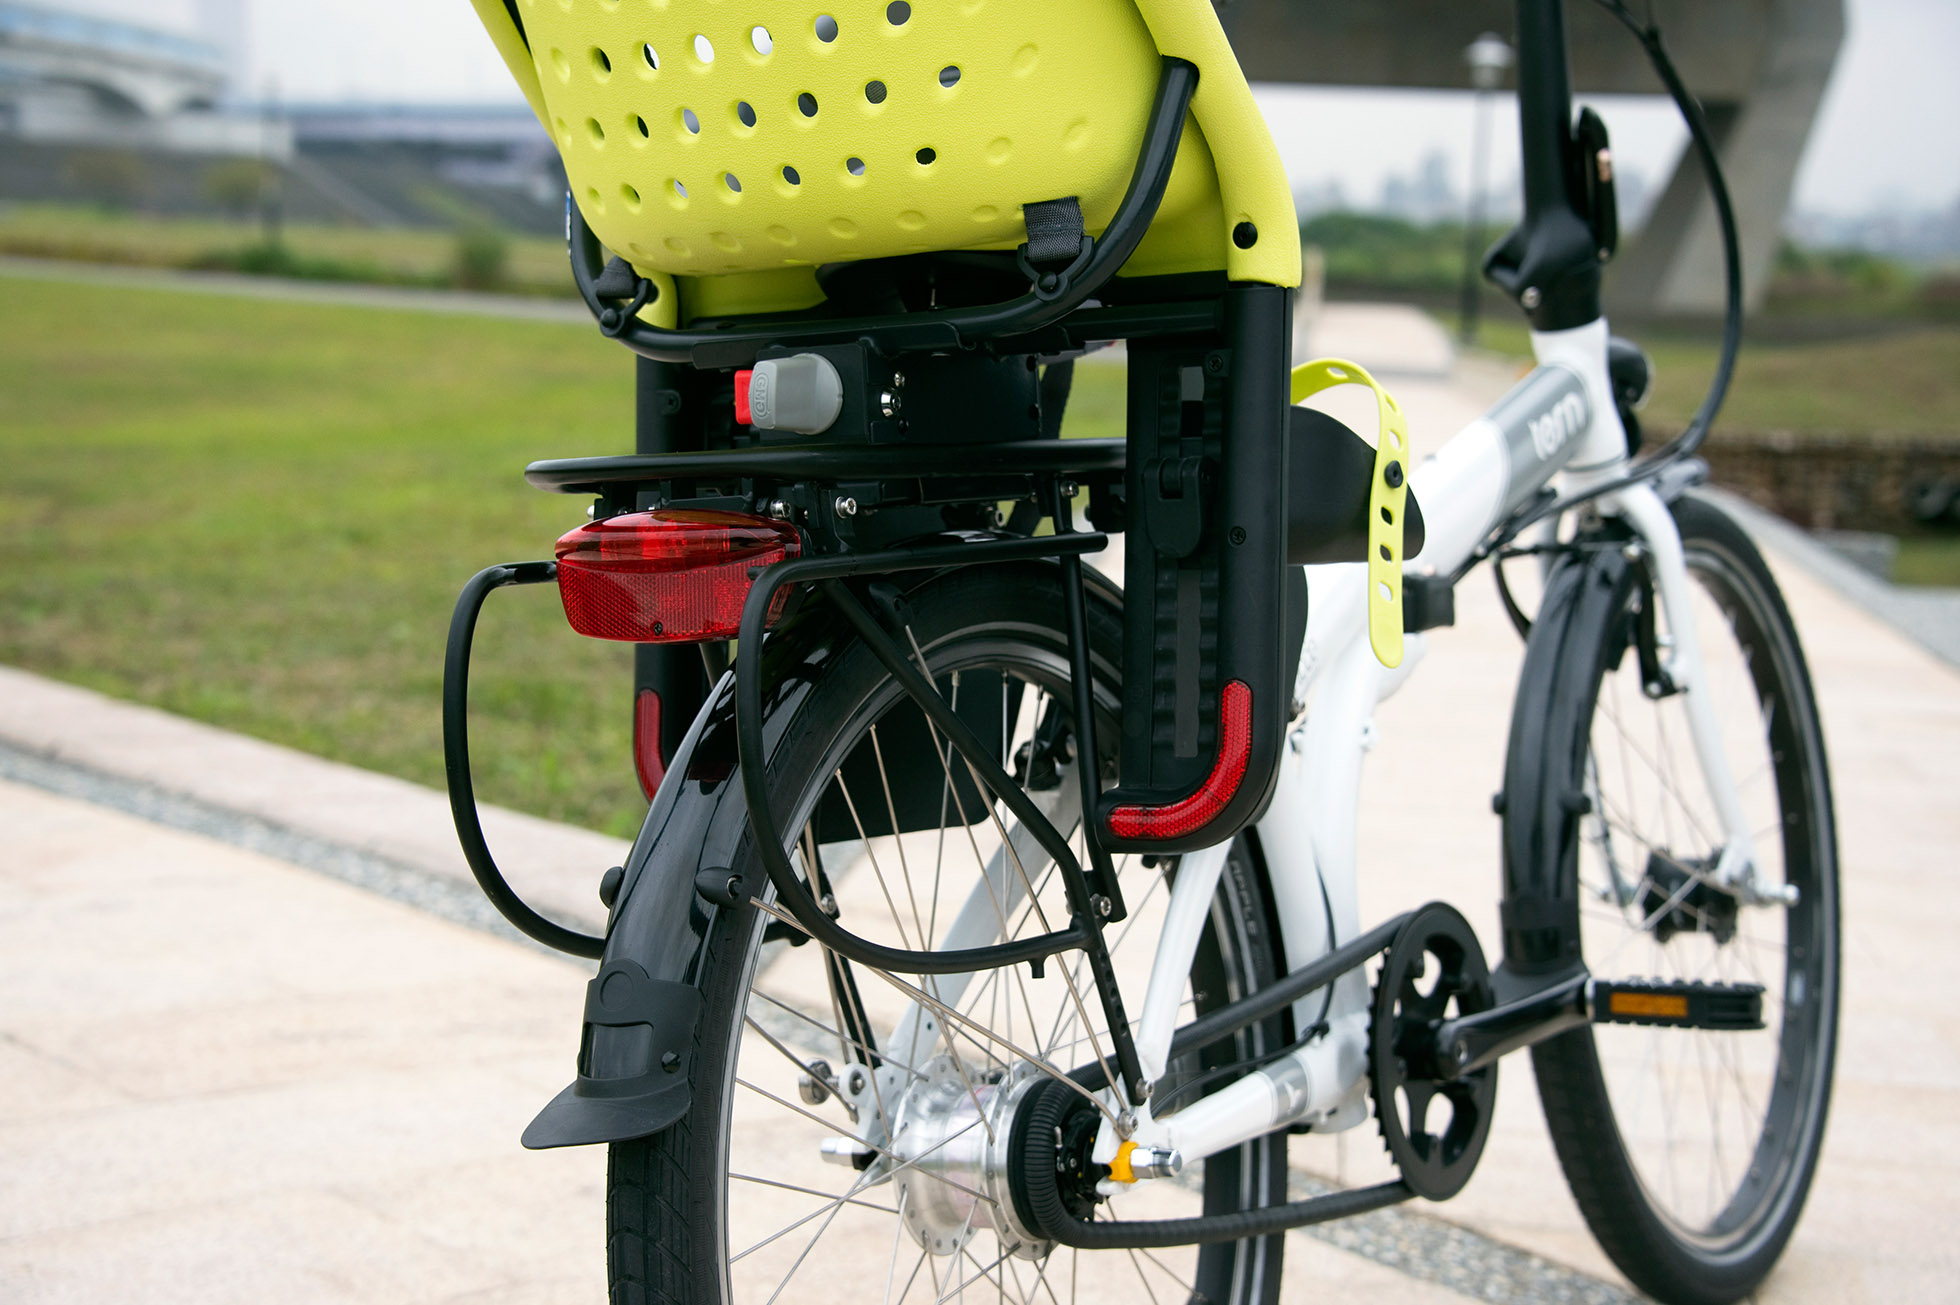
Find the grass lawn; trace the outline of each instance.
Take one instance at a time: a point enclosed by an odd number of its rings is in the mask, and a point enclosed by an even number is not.
[[[189,266],[212,255],[235,255],[262,245],[263,231],[256,222],[111,213],[76,206],[17,204],[0,206],[0,254],[167,267]],[[290,224],[282,228],[282,240],[295,257],[326,261],[369,275],[349,278],[438,284],[449,278],[457,251],[457,236],[447,232],[420,229]],[[508,235],[505,275],[510,290],[571,295],[573,291],[564,243],[559,239]]]
[[[1723,429],[1848,434],[1879,432],[1960,439],[1960,326],[1931,325],[1863,339],[1802,342],[1745,340],[1729,394],[1712,437],[1719,438]],[[1718,350],[1714,336],[1633,327],[1625,333],[1644,346],[1655,361],[1654,393],[1641,418],[1659,431],[1681,430],[1699,404],[1712,377]],[[1522,324],[1484,321],[1479,330],[1479,346],[1508,357],[1529,358],[1528,334]]]
[[[1954,587],[1960,586],[1960,537],[1931,535],[1901,536],[1892,574],[1892,582],[1899,585]]]
[[[625,451],[631,448],[631,357],[590,329],[135,290],[129,293],[0,278],[0,586],[0,661],[336,759],[441,787],[439,703],[442,652],[451,607],[462,580],[489,562],[548,557],[553,539],[583,519],[584,499],[532,491],[519,474],[531,458]],[[477,639],[475,748],[483,799],[624,835],[644,811],[630,763],[630,648],[573,635],[550,588],[501,591],[487,606]],[[1069,434],[1120,434],[1124,376],[1120,366],[1078,367]]]
[[[491,562],[548,556],[555,536],[583,520],[583,500],[534,492],[519,475],[530,458],[631,449],[630,356],[589,330],[560,326],[0,280],[0,457],[0,661],[330,757],[441,787],[439,696],[443,640],[454,595],[467,575]],[[629,761],[630,648],[574,636],[549,588],[501,592],[487,608],[479,636],[480,789],[485,799],[615,832],[631,833],[643,808]]]

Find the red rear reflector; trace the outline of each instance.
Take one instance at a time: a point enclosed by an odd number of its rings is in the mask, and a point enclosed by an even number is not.
[[[718,511],[669,509],[618,515],[571,530],[557,541],[558,583],[567,618],[577,632],[595,638],[644,643],[695,642],[735,637],[751,584],[750,571],[801,555],[801,539],[791,525],[762,517]],[[775,621],[788,597],[785,589],[772,606],[768,620]]]
[[[1251,746],[1251,692],[1245,683],[1236,680],[1226,683],[1221,694],[1221,719],[1218,753],[1213,769],[1198,790],[1177,802],[1161,806],[1125,805],[1111,811],[1106,822],[1110,834],[1124,840],[1166,840],[1179,838],[1199,830],[1216,818],[1237,792],[1249,761]]]
[[[752,413],[750,405],[750,386],[753,375],[753,369],[743,369],[735,372],[734,391],[734,400],[735,412],[738,423],[745,425],[752,424]]]
[[[662,705],[659,693],[651,689],[641,689],[636,696],[634,719],[634,754],[638,781],[649,802],[655,797],[665,772],[665,762],[660,745]]]

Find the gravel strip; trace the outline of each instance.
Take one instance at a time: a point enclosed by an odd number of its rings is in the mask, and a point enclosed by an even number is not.
[[[1647,1297],[1403,1205],[1299,1230],[1303,1235],[1476,1300],[1502,1305],[1641,1305]],[[1298,1200],[1338,1190],[1318,1179],[1293,1171],[1289,1199]]]

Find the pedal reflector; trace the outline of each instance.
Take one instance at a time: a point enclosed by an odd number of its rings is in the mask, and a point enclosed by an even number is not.
[[[1594,1022],[1727,1030],[1763,1029],[1762,1000],[1764,990],[1760,985],[1723,983],[1593,980],[1591,1004]]]
[[[1689,1003],[1685,996],[1622,991],[1614,991],[1609,998],[1609,1014],[1615,1017],[1643,1017],[1684,1020],[1688,1017]]]

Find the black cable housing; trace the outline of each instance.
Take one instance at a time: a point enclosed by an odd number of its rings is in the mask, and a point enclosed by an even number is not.
[[[1682,434],[1640,461],[1626,475],[1570,495],[1540,499],[1505,522],[1469,559],[1458,575],[1484,559],[1539,522],[1656,475],[1667,466],[1694,454],[1705,440],[1726,398],[1741,344],[1743,321],[1743,286],[1739,237],[1731,200],[1712,137],[1700,103],[1686,87],[1666,49],[1659,26],[1651,21],[1643,24],[1620,0],[1593,0],[1638,39],[1656,73],[1684,120],[1717,212],[1725,260],[1725,308],[1721,345],[1716,370],[1703,400]]]

